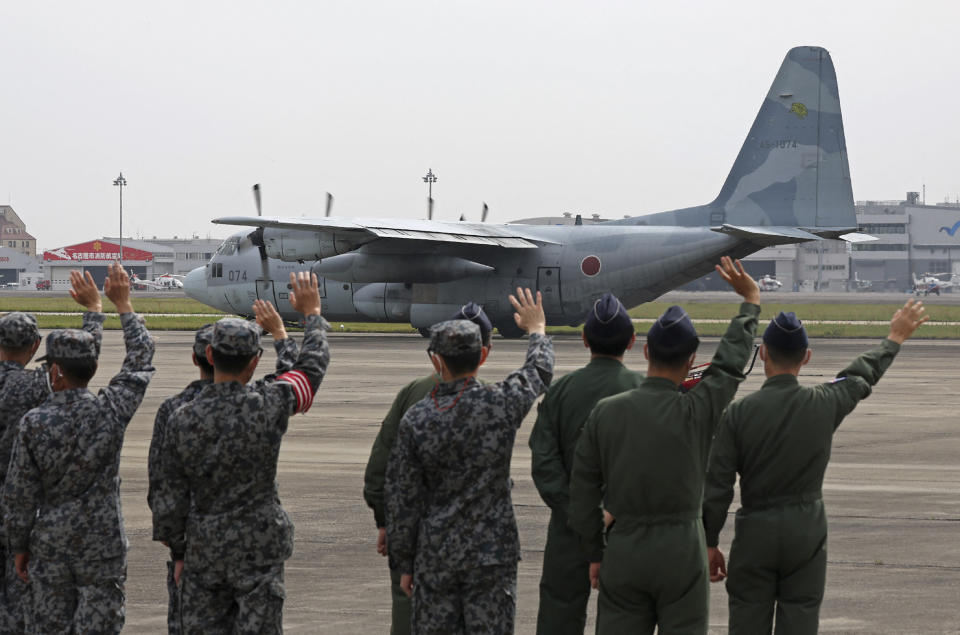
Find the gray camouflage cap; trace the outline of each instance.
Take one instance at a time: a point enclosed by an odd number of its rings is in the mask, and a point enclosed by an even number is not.
[[[429,351],[445,357],[452,357],[473,352],[480,352],[482,344],[480,327],[474,322],[462,319],[441,322],[431,327],[430,332],[430,338]]]
[[[79,329],[59,329],[51,332],[46,338],[46,354],[37,361],[43,361],[48,359],[65,360],[97,359],[96,341],[94,336],[90,332]]]
[[[32,315],[20,312],[12,312],[0,318],[0,347],[11,349],[18,349],[31,345],[40,338],[36,319]]]
[[[214,328],[214,324],[210,323],[204,325],[197,330],[195,336],[195,341],[193,347],[193,351],[196,356],[201,359],[206,359],[206,350],[207,346],[212,344]]]
[[[214,324],[211,345],[214,350],[225,355],[237,356],[252,355],[258,353],[260,346],[260,328],[256,323],[237,318],[223,318]]]

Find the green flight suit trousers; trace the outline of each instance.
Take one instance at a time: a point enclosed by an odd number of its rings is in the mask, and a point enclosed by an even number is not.
[[[536,635],[583,635],[586,621],[586,613],[591,591],[589,577],[589,561],[582,551],[577,534],[567,527],[566,513],[553,511],[550,519],[543,559],[543,566],[539,589],[539,605]]]
[[[709,594],[709,579],[704,532],[700,518],[671,522],[658,522],[654,524],[632,523],[619,517],[609,535],[600,574],[597,626],[597,635],[650,634],[658,627],[658,635],[706,635],[708,626]]]
[[[742,635],[774,632],[778,635],[804,635],[818,633],[819,611],[824,592],[827,554],[826,550],[827,524],[822,500],[814,500],[755,510],[739,510],[736,515],[734,539],[730,553],[726,586],[728,594],[730,635]]]
[[[411,631],[411,603],[410,599],[402,589],[400,585],[401,575],[398,569],[390,568],[392,608],[392,614],[390,635],[410,635]]]

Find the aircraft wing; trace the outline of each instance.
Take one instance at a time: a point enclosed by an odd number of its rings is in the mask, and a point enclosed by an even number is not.
[[[388,219],[289,218],[267,217],[223,217],[214,219],[212,223],[280,229],[284,229],[353,235],[366,240],[410,240],[492,246],[514,249],[521,248],[536,248],[540,244],[553,242],[525,234],[519,226],[458,222],[445,222],[428,220]]]

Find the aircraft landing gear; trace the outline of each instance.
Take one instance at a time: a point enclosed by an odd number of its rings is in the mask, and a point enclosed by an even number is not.
[[[417,329],[421,336],[425,338],[430,338],[430,328],[426,327],[422,327],[424,328],[419,328]]]
[[[501,324],[497,325],[497,329],[502,337],[506,339],[519,339],[526,336],[526,332],[511,322],[507,324]]]

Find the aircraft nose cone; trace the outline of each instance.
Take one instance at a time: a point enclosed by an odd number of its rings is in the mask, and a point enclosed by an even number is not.
[[[208,303],[208,295],[206,291],[206,286],[205,267],[199,267],[190,271],[185,277],[183,281],[183,288],[187,296],[204,303]]]

